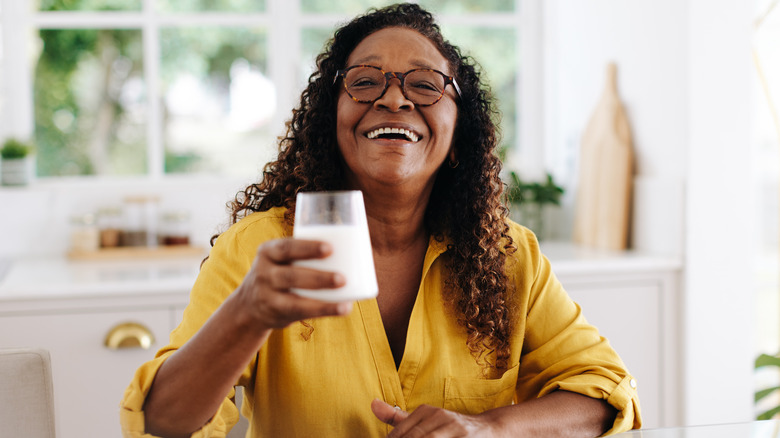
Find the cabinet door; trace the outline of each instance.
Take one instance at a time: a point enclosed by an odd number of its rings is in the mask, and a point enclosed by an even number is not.
[[[38,347],[48,349],[51,355],[55,403],[55,416],[58,438],[100,437],[104,438],[121,437],[118,419],[119,402],[135,370],[144,362],[152,358],[156,350],[167,343],[172,316],[169,309],[152,309],[135,311],[18,316],[0,316],[0,347]],[[104,346],[105,337],[114,326],[124,322],[136,322],[148,327],[155,339],[148,351],[139,348],[110,350]]]
[[[661,288],[658,283],[648,282],[633,282],[629,284],[617,282],[606,282],[599,284],[566,284],[570,296],[582,307],[586,319],[598,329],[618,353],[637,382],[644,427],[650,428],[663,426],[662,395],[662,353]]]

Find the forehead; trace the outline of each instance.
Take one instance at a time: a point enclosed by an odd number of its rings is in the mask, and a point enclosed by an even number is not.
[[[426,37],[414,30],[401,27],[389,27],[370,34],[357,45],[348,58],[347,65],[368,64],[377,66],[386,70],[393,70],[419,68],[433,68],[449,74],[448,62],[433,43]]]

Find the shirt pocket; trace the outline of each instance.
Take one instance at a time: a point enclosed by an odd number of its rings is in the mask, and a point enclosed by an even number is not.
[[[464,414],[478,414],[490,409],[513,404],[519,368],[519,364],[508,370],[499,379],[468,379],[453,377],[447,377],[445,384],[445,393],[444,408],[450,410]]]

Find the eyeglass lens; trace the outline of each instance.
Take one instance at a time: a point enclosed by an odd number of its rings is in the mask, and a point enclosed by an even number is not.
[[[437,102],[441,97],[447,84],[446,78],[438,72],[429,70],[413,70],[404,75],[402,80],[404,95],[415,104],[428,105]],[[387,77],[381,70],[370,67],[357,67],[347,71],[344,80],[347,92],[355,99],[365,102],[372,102],[380,98],[387,86]]]

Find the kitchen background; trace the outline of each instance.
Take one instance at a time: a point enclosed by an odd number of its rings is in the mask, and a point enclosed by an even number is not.
[[[503,100],[512,102],[509,135],[511,139],[507,165],[529,178],[539,178],[548,170],[567,191],[548,240],[549,245],[570,240],[575,200],[579,139],[603,88],[606,63],[618,64],[618,88],[631,124],[636,157],[631,250],[625,257],[635,254],[659,255],[679,262],[673,296],[674,325],[675,363],[663,372],[673,374],[675,384],[665,395],[677,408],[676,424],[697,424],[745,421],[754,417],[753,392],[769,378],[755,374],[752,361],[761,352],[775,353],[778,349],[777,249],[778,141],[752,50],[770,48],[763,54],[770,81],[779,89],[777,62],[780,37],[765,30],[780,27],[780,10],[774,10],[762,33],[755,30],[756,21],[774,2],[758,0],[517,0],[509,3],[510,12],[501,10],[465,17],[456,13],[448,15],[454,27],[472,21],[510,31],[512,44],[500,50],[488,43],[470,48],[479,61],[484,50],[486,68],[508,62],[520,68]],[[68,252],[73,217],[119,204],[129,196],[155,196],[161,210],[188,213],[191,244],[207,247],[209,237],[226,223],[225,202],[254,177],[257,168],[238,158],[249,149],[258,162],[270,153],[253,141],[245,149],[211,151],[227,167],[190,174],[164,174],[164,141],[186,141],[185,133],[175,132],[165,139],[150,126],[139,165],[145,175],[81,176],[40,176],[25,187],[0,187],[0,227],[6,231],[0,242],[0,257],[11,261],[62,258]],[[29,3],[3,0],[0,4],[3,43],[0,118],[0,138],[14,136],[29,137],[33,124],[32,100],[23,96],[33,88],[32,67],[19,69],[18,61],[32,66],[30,53],[16,49],[33,35],[32,23],[45,28],[64,19],[58,15],[38,16],[27,10]],[[264,139],[280,134],[281,124],[295,102],[296,84],[308,69],[298,60],[287,67],[268,64],[268,76],[278,79],[274,101],[281,110],[266,116]],[[273,19],[275,13],[297,18],[299,24],[316,19],[300,11],[307,3],[267,0],[268,13],[255,17],[262,26],[287,26],[291,23]],[[318,51],[298,36],[281,41],[268,37],[269,48],[293,44],[295,56]],[[610,311],[616,314],[640,314],[645,310],[634,302],[615,300]],[[123,18],[112,15],[107,22],[128,28]],[[107,23],[87,15],[82,23]],[[144,38],[144,49],[158,51]],[[147,111],[163,111],[152,102]],[[144,29],[150,32],[161,31],[149,24]],[[325,15],[324,24],[339,14]],[[231,163],[239,168],[231,174]]]

